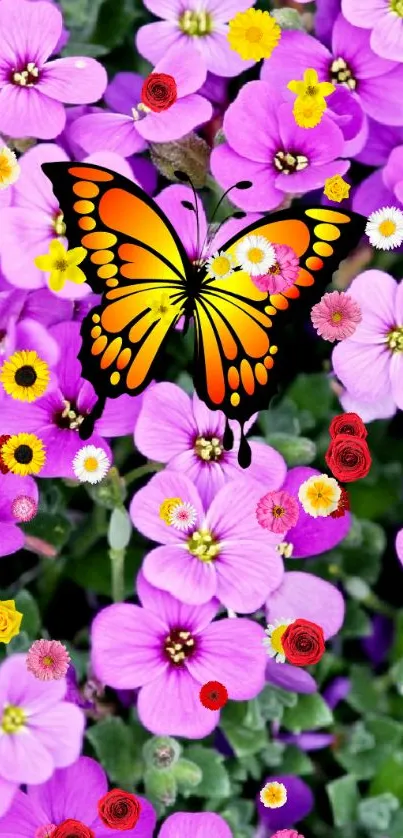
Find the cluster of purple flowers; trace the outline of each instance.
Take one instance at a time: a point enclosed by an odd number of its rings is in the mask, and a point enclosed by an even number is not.
[[[72,463],[82,445],[77,429],[97,399],[92,385],[82,378],[79,360],[81,320],[99,299],[86,286],[68,282],[57,296],[47,286],[47,276],[33,262],[55,238],[68,245],[62,213],[41,166],[45,162],[76,160],[102,165],[123,174],[152,195],[174,225],[191,260],[208,258],[238,231],[263,213],[281,208],[297,196],[320,191],[328,178],[348,173],[353,160],[376,169],[351,191],[350,206],[365,215],[388,204],[403,209],[403,12],[397,11],[391,27],[388,0],[317,0],[316,32],[284,30],[271,58],[263,62],[258,79],[244,83],[230,104],[227,83],[254,65],[231,50],[226,36],[230,19],[253,6],[252,0],[188,0],[184,9],[182,0],[146,0],[145,7],[160,20],[142,26],[136,36],[136,50],[153,65],[152,72],[174,79],[174,102],[160,113],[143,105],[144,76],[124,71],[109,79],[101,62],[86,56],[58,57],[68,38],[58,6],[48,0],[0,0],[0,145],[33,140],[19,157],[20,177],[0,194],[0,362],[19,350],[35,350],[52,372],[47,393],[28,406],[0,390],[0,434],[31,433],[43,441],[48,456],[39,478],[75,478]],[[117,690],[135,691],[139,719],[150,733],[200,740],[220,724],[220,711],[205,708],[198,697],[203,684],[217,679],[225,685],[231,702],[256,698],[267,682],[302,694],[318,689],[311,674],[268,659],[263,646],[264,629],[252,616],[261,609],[269,622],[304,618],[321,626],[326,639],[336,635],[344,621],[344,598],[338,587],[305,570],[292,571],[292,560],[306,559],[336,547],[349,532],[352,516],[312,518],[300,506],[297,524],[281,537],[260,527],[255,514],[257,502],[266,492],[282,489],[297,498],[300,485],[319,471],[302,466],[288,470],[284,458],[262,440],[252,440],[252,466],[244,473],[237,463],[237,428],[233,452],[223,449],[225,418],[171,382],[151,384],[141,397],[110,399],[87,444],[103,449],[113,463],[112,439],[133,434],[137,451],[165,467],[130,499],[130,516],[135,529],[155,545],[147,551],[134,588],[139,604],[119,603],[103,608],[94,618],[91,631],[91,668],[101,683]],[[94,760],[81,755],[85,720],[82,704],[65,680],[40,682],[27,670],[25,657],[16,653],[0,665],[0,837],[44,838],[68,818],[77,820],[99,838],[120,834],[102,823],[96,803],[108,791],[106,774]],[[382,270],[367,270],[353,281],[349,290],[363,316],[353,335],[333,349],[332,366],[344,389],[340,399],[344,409],[357,411],[365,422],[393,416],[403,402],[403,286]],[[153,144],[173,142],[198,129],[209,139],[212,127],[224,134],[211,153],[211,174],[223,190],[246,178],[253,184],[232,200],[248,215],[225,222],[209,240],[205,210],[198,197],[198,219],[183,206],[193,193],[184,185],[165,186],[155,196],[158,174],[147,153]],[[336,86],[320,124],[308,130],[296,125],[288,81],[301,78],[308,66]],[[38,504],[39,489],[33,478],[0,474],[0,557],[21,549],[25,536],[12,510],[15,499],[25,495]],[[258,803],[261,836],[292,826],[310,812],[314,802],[308,785],[296,777],[275,777],[289,789],[287,805],[271,812]],[[231,838],[230,828],[218,814],[173,814],[162,825],[158,838]],[[168,525],[159,512],[165,501],[173,498],[191,506],[197,518],[186,532]],[[146,838],[153,836],[157,817],[150,803],[142,797],[140,823],[126,834]],[[326,697],[330,706],[346,694],[350,686],[342,682]],[[301,747],[321,747],[330,741],[308,733]]]

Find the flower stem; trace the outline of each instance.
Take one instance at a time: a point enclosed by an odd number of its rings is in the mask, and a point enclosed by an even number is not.
[[[163,464],[158,463],[154,462],[151,462],[139,467],[138,467],[127,473],[124,477],[125,482],[127,486],[144,476],[148,474],[159,472],[163,469]]]
[[[124,571],[125,549],[116,549],[110,548],[109,555],[111,562],[112,588],[112,596],[115,603],[123,601],[125,594]]]

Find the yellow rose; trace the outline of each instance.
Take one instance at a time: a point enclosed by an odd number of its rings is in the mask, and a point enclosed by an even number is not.
[[[14,600],[10,600],[6,601],[0,601],[0,642],[8,644],[13,637],[19,634],[23,614],[17,611],[16,609]]]
[[[348,198],[351,187],[339,174],[325,180],[324,195],[330,200],[336,202],[340,202],[345,199]]]
[[[161,505],[159,511],[160,518],[169,524],[169,520],[171,511],[177,506],[182,503],[181,498],[167,498]]]

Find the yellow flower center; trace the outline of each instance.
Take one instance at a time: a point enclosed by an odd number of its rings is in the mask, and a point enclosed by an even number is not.
[[[11,162],[3,152],[0,156],[0,180],[5,181],[9,179],[13,172],[13,168]]]
[[[261,795],[262,802],[270,808],[277,808],[284,804],[287,798],[286,791],[283,785],[279,783],[268,783],[266,787],[262,790]]]
[[[319,90],[320,89],[316,86],[313,85],[307,86],[305,93],[306,96],[310,97],[314,97],[318,94]]]
[[[61,260],[56,260],[54,263],[54,269],[58,271],[64,272],[68,269],[68,264],[66,260],[60,259]]]
[[[211,15],[206,11],[202,10],[198,11],[192,10],[186,10],[180,15],[179,22],[179,28],[186,34],[192,36],[204,36],[209,34],[212,32],[213,26]]]
[[[257,43],[261,41],[263,36],[262,30],[255,26],[252,26],[245,31],[245,39],[251,43]]]
[[[159,515],[162,520],[169,524],[170,522],[170,516],[172,511],[179,505],[183,503],[180,497],[176,498],[169,498],[164,501],[161,505],[159,511]]]
[[[164,647],[165,654],[170,662],[178,666],[181,666],[185,660],[193,655],[196,645],[195,641],[190,632],[186,630],[176,629],[172,629],[169,635],[165,638]]]
[[[247,257],[250,262],[254,264],[258,264],[263,260],[264,256],[264,252],[260,248],[256,247],[251,247],[248,252]]]
[[[53,228],[58,236],[64,236],[66,232],[66,225],[64,221],[64,216],[62,212],[59,212],[55,218],[53,222]]]
[[[272,511],[273,517],[278,518],[282,517],[284,514],[284,508],[281,506],[274,506],[272,509]]]
[[[47,655],[49,656],[44,656],[42,659],[42,664],[46,666],[52,666],[54,662],[51,656]]]
[[[390,10],[396,14],[401,17],[403,17],[403,0],[390,0]]]
[[[219,553],[220,549],[220,545],[216,541],[213,535],[208,530],[196,530],[188,539],[187,546],[190,553],[204,563],[208,563],[215,559]]]
[[[283,646],[281,641],[283,635],[287,628],[287,625],[281,625],[276,627],[272,633],[270,639],[272,647],[275,652],[279,654],[284,654]]]
[[[213,271],[216,276],[222,276],[229,272],[231,266],[228,258],[224,256],[217,256],[213,261],[211,267]]]
[[[337,57],[332,63],[330,67],[330,74],[332,83],[340,84],[351,90],[355,90],[357,87],[357,81],[354,77],[351,69],[347,63],[342,57]]]
[[[310,502],[314,508],[319,508],[325,505],[331,504],[334,500],[334,490],[332,486],[327,486],[321,482],[308,487],[307,495]]]
[[[387,340],[388,346],[392,352],[396,353],[403,352],[403,326],[398,326],[400,327],[396,327],[388,333]]]
[[[98,460],[94,457],[88,457],[84,462],[84,468],[89,472],[95,472],[99,465]]]
[[[36,66],[34,62],[29,62],[23,70],[17,71],[13,71],[11,78],[12,82],[17,85],[23,87],[32,87],[38,82],[39,78],[39,70]]]
[[[276,153],[273,161],[276,169],[281,172],[287,175],[297,171],[301,171],[308,167],[309,161],[305,155],[294,154],[286,151],[280,151]]]
[[[389,237],[393,235],[396,231],[396,223],[389,219],[387,219],[381,222],[378,229],[380,234],[385,237]]]
[[[195,442],[195,452],[201,460],[209,462],[218,460],[222,457],[223,450],[221,446],[220,439],[216,437],[212,437],[210,440],[203,437],[198,437]]]
[[[331,317],[331,318],[334,323],[337,323],[341,321],[342,319],[342,314],[339,312],[334,312]]]
[[[276,550],[278,551],[280,555],[286,558],[290,558],[292,556],[294,544],[287,542],[282,542],[276,546]]]
[[[1,727],[4,732],[10,734],[19,732],[23,728],[25,727],[27,717],[25,711],[21,708],[11,705],[4,708],[3,714],[1,722]]]
[[[58,427],[62,429],[78,430],[85,417],[79,413],[77,407],[68,400],[64,399],[64,410],[56,415],[55,420]]]

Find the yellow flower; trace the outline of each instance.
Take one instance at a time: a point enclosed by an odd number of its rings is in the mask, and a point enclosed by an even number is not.
[[[269,58],[281,39],[281,28],[271,15],[266,11],[253,9],[238,13],[229,23],[229,29],[227,37],[231,48],[239,54],[242,59],[258,61],[263,58]]]
[[[160,518],[165,521],[170,526],[170,515],[174,508],[183,503],[182,498],[167,498],[161,505],[159,511]]]
[[[336,175],[325,180],[324,195],[332,201],[336,202],[340,202],[345,199],[348,198],[351,187],[340,175]]]
[[[0,370],[0,379],[6,392],[13,398],[17,400],[32,402],[41,397],[45,392],[49,383],[50,375],[47,364],[32,350],[24,350],[16,352],[8,359],[4,362]]]
[[[20,168],[15,153],[6,146],[3,146],[0,150],[0,190],[6,188],[16,182],[20,174]]]
[[[317,99],[324,99],[329,96],[335,91],[335,87],[329,82],[319,82],[317,73],[314,69],[308,68],[304,73],[303,80],[293,80],[288,83],[287,87],[300,98]]]
[[[305,512],[313,517],[326,517],[336,510],[337,508],[341,493],[341,488],[335,479],[324,474],[317,476],[313,476],[300,485],[298,496]]]
[[[299,126],[307,129],[317,126],[321,121],[326,108],[326,104],[324,99],[308,99],[297,97],[294,104],[293,113],[295,121]]]
[[[170,296],[166,293],[161,293],[158,297],[154,297],[150,299],[149,307],[154,317],[164,321],[171,321],[175,311],[177,308],[177,304],[171,302]]]
[[[260,800],[266,808],[281,808],[287,801],[287,791],[284,784],[275,781],[267,783],[260,792]]]
[[[0,601],[0,642],[8,644],[12,638],[19,634],[23,614],[17,611],[16,609],[14,600],[9,600],[5,601]]]
[[[36,267],[46,272],[50,272],[49,283],[50,289],[56,292],[61,290],[67,280],[79,285],[86,281],[86,277],[84,273],[78,266],[85,258],[87,251],[82,247],[77,247],[67,251],[58,239],[54,239],[49,245],[49,254],[36,257],[34,261]]]
[[[32,474],[38,474],[44,466],[46,458],[45,450],[42,441],[33,434],[20,433],[10,437],[1,448],[1,458],[5,465],[12,473],[24,476]]]

